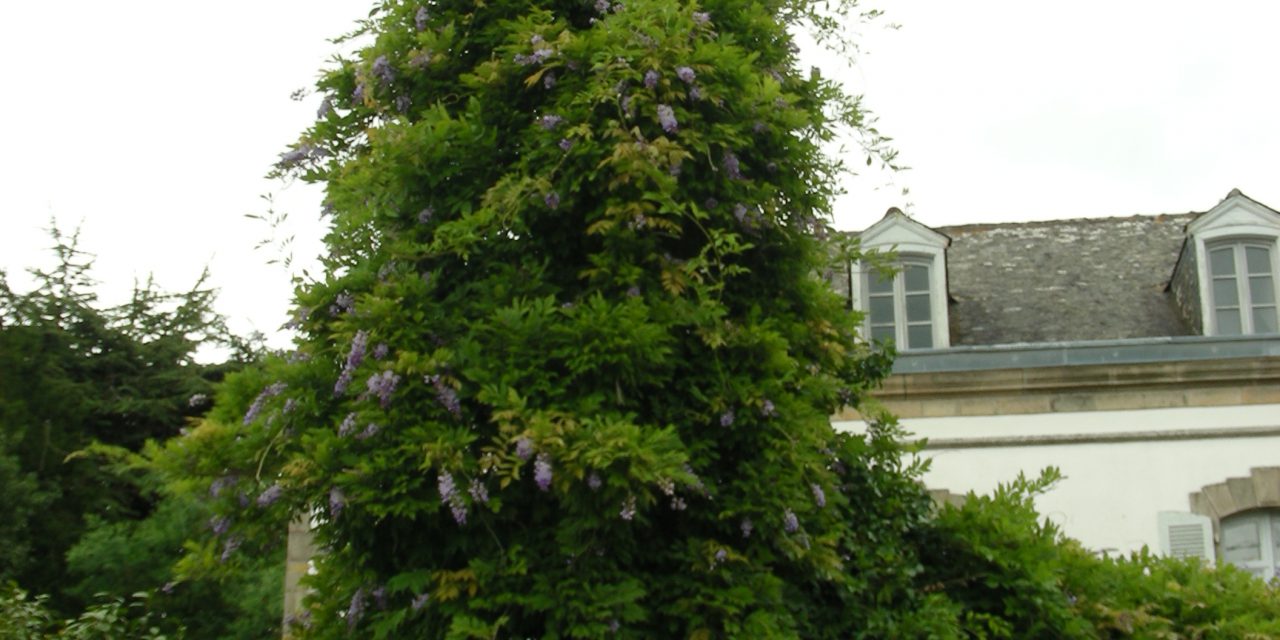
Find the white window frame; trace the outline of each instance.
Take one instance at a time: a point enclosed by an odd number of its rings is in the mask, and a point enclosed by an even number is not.
[[[1212,291],[1212,278],[1208,253],[1213,249],[1236,243],[1269,247],[1272,264],[1273,286],[1277,287],[1277,300],[1280,301],[1280,214],[1233,189],[1222,202],[1189,224],[1186,229],[1194,246],[1197,269],[1201,323],[1205,335],[1219,335]],[[1247,326],[1252,326],[1252,317]]]
[[[896,260],[893,266],[895,270],[892,276],[894,344],[900,350],[937,348],[936,331],[937,315],[934,311],[937,303],[934,293],[936,289],[932,276],[934,272],[933,261],[930,256],[905,255]],[[909,321],[907,313],[906,271],[911,265],[926,268],[929,277],[928,290],[930,306],[930,318],[926,321]],[[866,295],[862,310],[865,314],[864,331],[868,339],[872,339],[872,323],[870,303],[872,297],[885,294],[870,294],[870,278],[880,275],[875,268],[868,265],[862,272],[862,285]],[[909,326],[922,326],[927,323],[930,328],[930,344],[927,348],[911,344]]]
[[[1221,556],[1224,564],[1231,564],[1269,581],[1277,576],[1280,571],[1280,553],[1275,536],[1277,529],[1276,522],[1280,522],[1280,509],[1259,509],[1233,514],[1224,518],[1220,522],[1223,540],[1220,544]],[[1260,547],[1258,560],[1238,562],[1231,562],[1226,559],[1225,538],[1226,527],[1246,522],[1254,524],[1257,528]]]
[[[1280,276],[1280,257],[1277,253],[1277,243],[1275,238],[1245,238],[1227,238],[1205,243],[1205,271],[1209,279],[1209,288],[1206,293],[1208,304],[1208,314],[1211,319],[1212,334],[1217,335],[1223,334],[1218,326],[1218,307],[1214,292],[1213,281],[1225,278],[1213,272],[1211,258],[1213,252],[1230,248],[1232,252],[1234,272],[1230,277],[1235,282],[1237,301],[1236,307],[1240,315],[1240,335],[1251,335],[1257,333],[1254,323],[1254,308],[1261,305],[1253,304],[1245,251],[1249,247],[1261,248],[1267,251],[1270,264],[1269,274],[1272,282],[1272,301],[1269,305],[1279,327],[1280,325],[1280,303]]]
[[[951,239],[912,219],[896,209],[891,209],[882,219],[861,233],[859,237],[861,251],[894,254],[894,264],[905,262],[925,265],[929,268],[930,306],[932,329],[932,349],[945,349],[950,347],[950,329],[948,311],[946,260],[944,255]],[[865,313],[869,312],[869,300],[867,295],[868,271],[875,268],[866,260],[854,262],[850,280],[852,307]],[[910,348],[905,339],[905,323],[901,329],[895,328],[895,342],[900,350]],[[895,301],[895,326],[900,319],[905,321],[905,308]],[[863,336],[870,340],[870,322],[869,313],[862,325]]]

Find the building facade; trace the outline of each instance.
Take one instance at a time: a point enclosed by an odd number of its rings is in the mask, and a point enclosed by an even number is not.
[[[1280,566],[1280,332],[1280,213],[1234,190],[1210,210],[1196,213],[929,228],[894,209],[857,237],[872,258],[842,266],[833,284],[863,316],[864,336],[893,341],[899,352],[893,374],[876,395],[915,437],[926,438],[931,466],[924,480],[934,490],[986,492],[1022,473],[1035,474],[1047,466],[1057,466],[1066,478],[1036,502],[1042,513],[1092,550],[1123,554],[1141,548],[1234,563],[1269,579]],[[838,428],[861,429],[860,416],[850,411],[833,419]]]

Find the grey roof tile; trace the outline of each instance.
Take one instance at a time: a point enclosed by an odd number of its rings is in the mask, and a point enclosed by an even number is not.
[[[1194,332],[1182,318],[1167,288],[1184,239],[1185,227],[1198,213],[1112,218],[1092,218],[1004,224],[973,224],[936,228],[953,239],[947,254],[949,293],[953,301],[949,308],[953,346],[1113,339],[1187,335]]]

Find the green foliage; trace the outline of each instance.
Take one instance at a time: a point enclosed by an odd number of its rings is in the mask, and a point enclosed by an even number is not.
[[[208,420],[168,448],[167,469],[187,493],[209,498],[231,529],[192,544],[183,570],[217,575],[259,549],[274,547],[291,518],[310,516],[323,549],[300,634],[316,637],[884,637],[928,603],[911,588],[921,564],[905,538],[928,514],[929,504],[892,420],[863,435],[834,433],[827,418],[843,403],[857,403],[887,370],[887,359],[856,338],[856,321],[819,276],[832,254],[824,240],[837,163],[819,152],[838,126],[862,124],[856,102],[817,75],[800,75],[788,27],[810,21],[833,37],[836,23],[816,20],[827,3],[642,0],[620,3],[506,1],[380,2],[360,30],[370,44],[318,81],[327,98],[319,120],[281,161],[280,173],[326,184],[330,231],[323,277],[298,289],[298,352],[228,379]]]
[[[148,439],[175,435],[187,420],[206,409],[187,402],[195,394],[211,394],[212,382],[221,376],[224,368],[199,365],[192,358],[201,345],[230,345],[247,355],[247,344],[228,334],[221,318],[211,311],[213,292],[200,281],[186,293],[161,294],[152,282],[136,287],[128,303],[104,309],[97,304],[90,275],[91,259],[78,250],[75,236],[65,237],[54,228],[56,264],[51,270],[32,270],[38,287],[24,294],[0,286],[0,480],[0,493],[14,495],[0,503],[6,523],[0,526],[0,550],[22,550],[22,554],[0,551],[0,579],[15,579],[29,589],[54,595],[57,606],[65,572],[64,554],[84,530],[89,514],[108,521],[144,516],[151,506],[129,483],[99,469],[92,461],[67,457],[95,441],[137,450]]]
[[[218,580],[194,578],[175,582],[172,566],[182,557],[184,542],[209,526],[210,509],[197,498],[165,494],[148,456],[139,453],[146,442],[171,436],[209,408],[214,383],[255,356],[254,344],[231,335],[211,308],[214,293],[200,283],[181,294],[160,293],[151,282],[136,288],[127,304],[104,308],[98,304],[90,274],[91,260],[76,248],[76,236],[66,237],[54,230],[56,265],[48,271],[35,270],[37,287],[28,293],[13,292],[0,277],[0,580],[14,580],[41,596],[32,599],[14,594],[5,605],[24,637],[44,637],[58,616],[77,615],[56,630],[60,637],[151,637],[144,609],[156,620],[182,620],[192,638],[268,638],[279,637],[281,554],[258,557]],[[193,359],[202,346],[229,349],[234,359],[223,365],[203,365]],[[144,599],[130,594],[156,593]]]
[[[54,616],[47,608],[48,596],[30,597],[28,593],[10,584],[0,591],[0,640],[117,640],[123,638],[142,640],[179,640],[185,637],[182,627],[173,623],[151,609],[149,595],[145,593],[135,594],[128,599],[104,597],[75,618],[55,623]]]
[[[1063,535],[1053,524],[1040,519],[1033,506],[1033,498],[1059,479],[1058,471],[1049,469],[1037,480],[1020,477],[987,496],[969,495],[962,506],[945,506],[922,532],[919,546],[926,569],[921,577],[922,590],[936,595],[950,622],[939,627],[935,637],[1009,638],[1055,637],[1068,638],[1260,639],[1280,637],[1280,592],[1236,567],[1207,568],[1195,559],[1161,558],[1144,550],[1127,558],[1098,557]]]

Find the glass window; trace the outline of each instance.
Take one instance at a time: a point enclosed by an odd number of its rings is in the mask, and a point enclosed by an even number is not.
[[[934,324],[930,267],[928,263],[906,260],[893,275],[883,274],[873,268],[868,268],[865,280],[867,293],[865,305],[870,339],[879,341],[893,340],[899,349],[919,349],[932,348]]]
[[[1221,549],[1223,561],[1246,570],[1266,580],[1275,577],[1280,566],[1280,510],[1268,509],[1237,514],[1223,519],[1221,523]]]
[[[1211,307],[1215,334],[1224,335],[1275,333],[1280,320],[1277,314],[1275,269],[1271,246],[1244,241],[1215,246],[1209,249]]]

